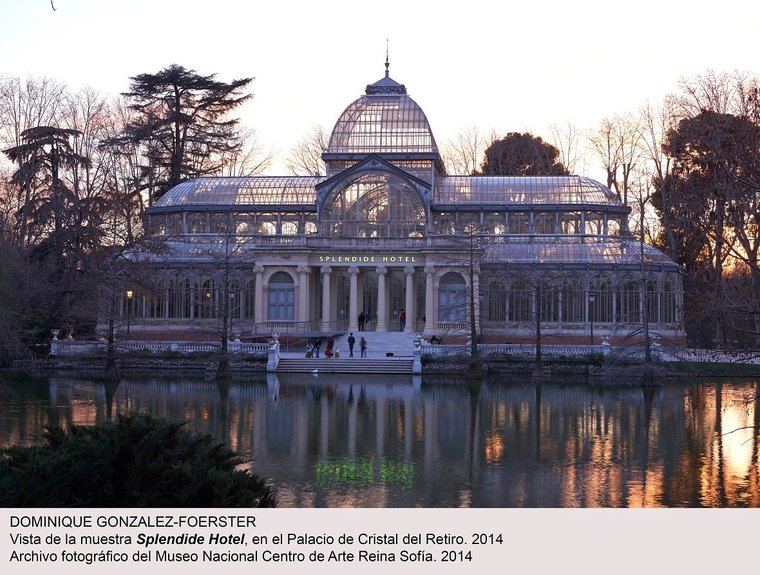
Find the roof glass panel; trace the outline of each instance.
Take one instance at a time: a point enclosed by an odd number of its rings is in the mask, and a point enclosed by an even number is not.
[[[156,204],[157,207],[216,205],[306,205],[315,204],[316,200],[315,186],[326,178],[322,177],[221,177],[219,178],[199,178],[180,183],[165,193]]]
[[[538,236],[531,239],[504,238],[506,241],[487,245],[485,252],[485,261],[492,263],[539,264],[543,263],[554,264],[562,263],[571,264],[641,264],[639,241],[610,238],[599,239],[587,237],[578,238],[576,237],[542,238]],[[643,252],[645,263],[660,265],[676,266],[666,255],[651,245],[645,244]]]
[[[499,176],[448,176],[437,178],[435,185],[434,196],[436,204],[608,204],[622,205],[615,194],[605,186],[591,179],[578,176],[553,176],[531,177]]]

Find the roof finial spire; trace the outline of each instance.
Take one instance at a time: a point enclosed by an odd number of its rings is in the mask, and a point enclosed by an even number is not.
[[[388,38],[386,38],[386,50],[385,71],[385,77],[389,77],[389,45]]]

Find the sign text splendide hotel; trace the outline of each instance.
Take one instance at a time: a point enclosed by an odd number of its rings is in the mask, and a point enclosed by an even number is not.
[[[390,263],[409,264],[417,263],[416,256],[410,255],[323,255],[319,255],[319,263],[379,263],[386,264]]]

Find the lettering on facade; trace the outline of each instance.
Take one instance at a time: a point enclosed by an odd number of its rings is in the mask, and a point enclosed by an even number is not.
[[[319,255],[319,263],[381,263],[390,264],[394,263],[405,264],[411,264],[416,263],[416,256],[408,255],[384,255],[380,256],[370,255],[351,255],[353,256],[341,255],[337,256],[333,255]]]

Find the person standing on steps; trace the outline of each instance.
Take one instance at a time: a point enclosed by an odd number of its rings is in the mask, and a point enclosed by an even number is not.
[[[314,347],[315,357],[319,359],[319,353],[321,345],[321,339],[317,338],[314,343]]]
[[[354,357],[353,355],[353,351],[356,340],[354,336],[353,332],[351,332],[347,340],[347,341],[349,348],[349,357]]]
[[[360,344],[360,357],[362,358],[366,358],[367,344],[367,340],[363,337],[361,337]]]
[[[364,331],[365,317],[364,313],[362,312],[361,311],[358,317],[358,327],[360,332]]]
[[[405,328],[406,322],[406,313],[404,309],[401,309],[399,316],[400,330],[401,331],[403,332]]]

